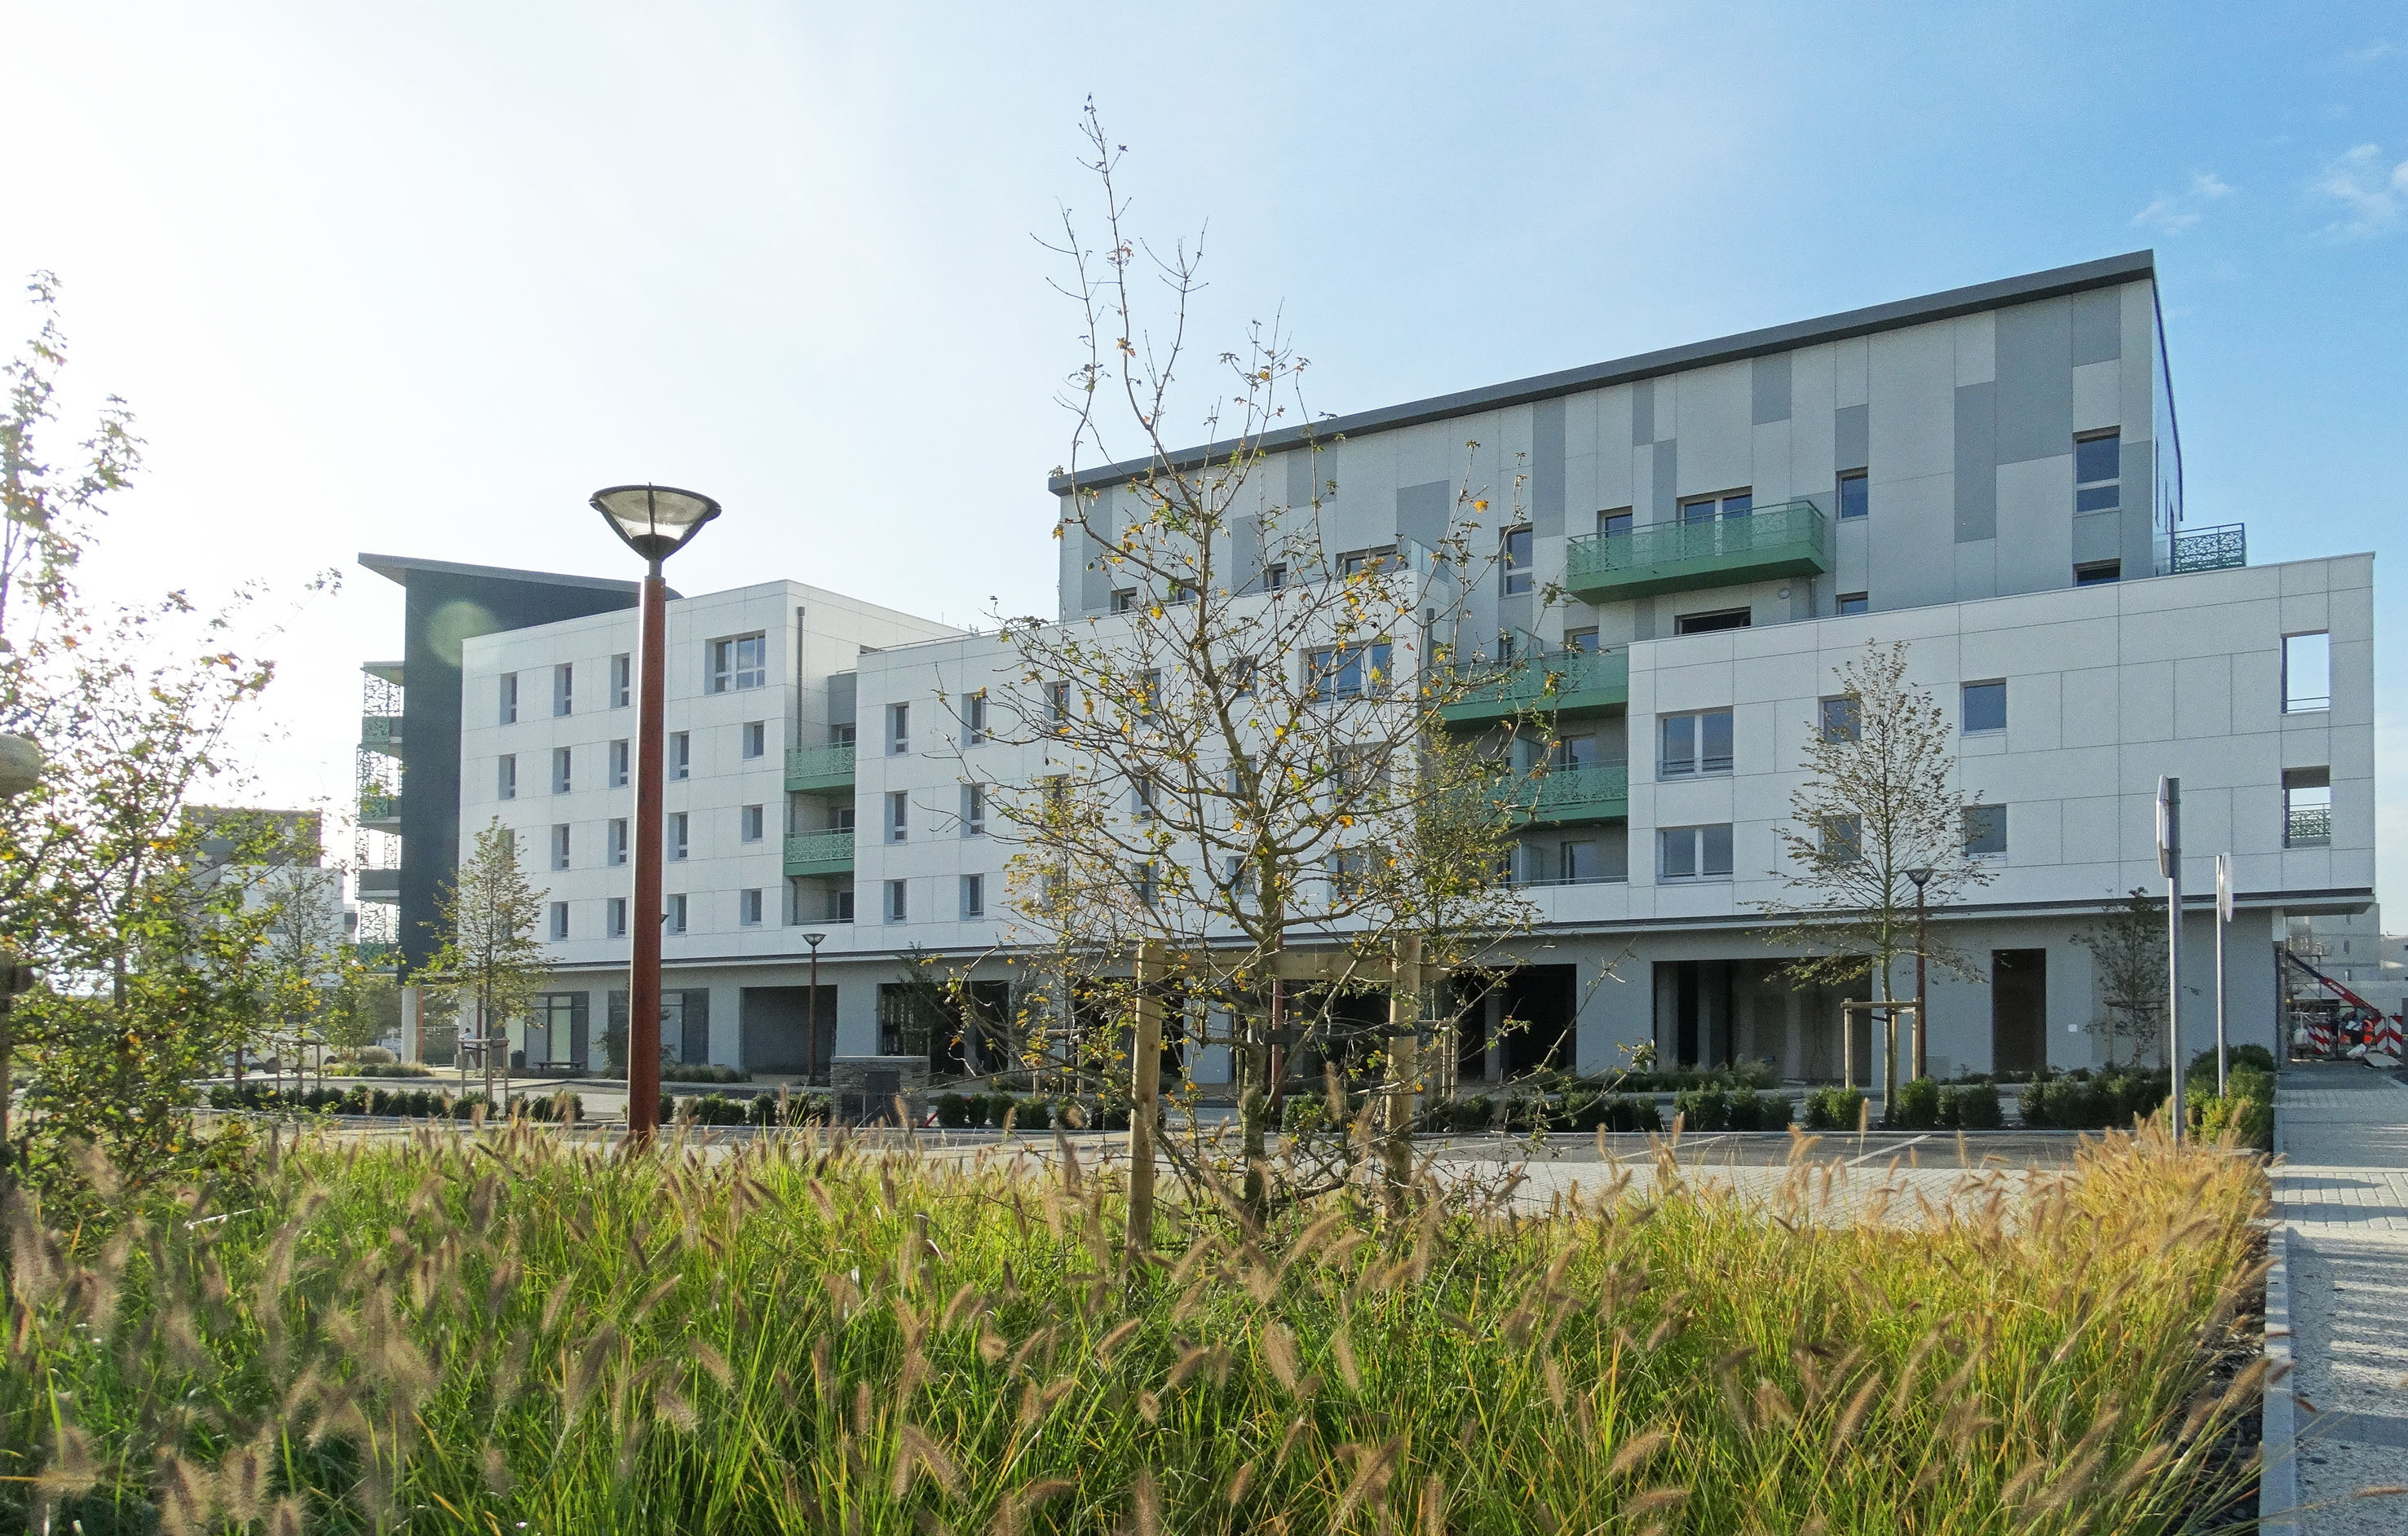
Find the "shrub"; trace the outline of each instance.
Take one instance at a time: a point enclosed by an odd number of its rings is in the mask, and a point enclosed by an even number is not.
[[[1899,1130],[1928,1130],[1940,1128],[1942,1122],[1942,1094],[1938,1084],[1927,1076],[1899,1084],[1894,1098],[1888,1105],[1884,1124],[1887,1128]]]
[[[661,1082],[721,1084],[751,1082],[751,1073],[735,1068],[710,1063],[663,1063],[660,1073]]]
[[[1940,1121],[1944,1128],[1970,1130],[1998,1129],[2004,1124],[2000,1099],[1997,1085],[1987,1083],[1951,1084],[1940,1090]]]
[[[1718,1132],[1730,1128],[1731,1111],[1729,1091],[1722,1085],[1706,1087],[1691,1087],[1677,1092],[1674,1103],[1675,1114],[1683,1128],[1690,1132]]]
[[[548,1096],[524,1100],[526,1117],[534,1121],[573,1124],[582,1120],[581,1096],[572,1091],[563,1090]]]
[[[939,1126],[950,1128],[968,1128],[972,1124],[972,1104],[970,1098],[959,1092],[948,1092],[938,1096],[935,1104],[935,1113]]]
[[[1854,1131],[1858,1127],[1868,1098],[1866,1094],[1852,1087],[1826,1086],[1812,1090],[1806,1098],[1803,1122],[1807,1129],[1824,1131]]]
[[[1024,1132],[1042,1131],[1050,1128],[1053,1123],[1053,1110],[1050,1101],[1040,1097],[1031,1097],[1011,1100],[1012,1118],[1015,1128]]]
[[[2246,1068],[2272,1076],[2278,1069],[2272,1053],[2265,1047],[2255,1043],[2229,1044],[2227,1049],[2228,1084],[2231,1074]],[[2214,1077],[2214,1052],[2212,1047],[2196,1054],[2186,1068],[2186,1082],[2203,1077],[2212,1084]]]
[[[1658,1106],[1654,1097],[1645,1095],[1613,1095],[1609,1098],[1607,1128],[1616,1132],[1660,1132],[1664,1127]]]
[[[2190,1106],[2192,1125],[2200,1135],[2212,1141],[2229,1134],[2237,1143],[2271,1153],[2272,1145],[2272,1109],[2270,1101],[2238,1095],[2204,1096]]]

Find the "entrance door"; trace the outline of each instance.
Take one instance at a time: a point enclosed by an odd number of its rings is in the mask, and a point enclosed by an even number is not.
[[[2046,951],[2042,949],[1993,950],[1992,958],[1993,1042],[1992,1070],[1999,1072],[2034,1072],[2046,1066]]]

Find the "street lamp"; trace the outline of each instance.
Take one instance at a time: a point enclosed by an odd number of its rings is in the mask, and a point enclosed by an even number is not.
[[[1927,867],[1908,869],[1905,873],[1916,890],[1916,1004],[1912,1037],[1912,1078],[1919,1080],[1927,1075],[1926,1045],[1927,955],[1928,950],[1926,888],[1934,869]]]
[[[631,949],[628,997],[628,1120],[630,1140],[648,1142],[658,1126],[660,1070],[664,732],[666,623],[663,564],[722,510],[717,501],[694,492],[640,483],[609,487],[593,494],[590,503],[623,541],[647,562],[640,613],[633,878],[634,920],[628,925]]]
[[[811,1085],[816,1076],[817,1067],[817,999],[819,988],[819,949],[826,936],[824,932],[810,931],[801,935],[810,948],[810,963],[809,994],[807,1003],[806,1067],[805,1079],[806,1086]]]

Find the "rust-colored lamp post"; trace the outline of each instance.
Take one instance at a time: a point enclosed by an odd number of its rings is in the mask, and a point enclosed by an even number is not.
[[[657,1128],[659,1115],[664,833],[663,819],[666,596],[663,563],[722,510],[717,501],[699,494],[669,487],[638,484],[610,487],[595,493],[589,502],[648,567],[642,589],[638,659],[638,707],[627,1029],[628,1126],[630,1141],[648,1143]]]

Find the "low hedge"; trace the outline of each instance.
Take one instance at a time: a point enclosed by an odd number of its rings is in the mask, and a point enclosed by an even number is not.
[[[1802,1122],[1806,1129],[1819,1131],[1856,1131],[1859,1127],[1869,1097],[1861,1091],[1850,1087],[1828,1086],[1812,1090],[1806,1097]]]
[[[1710,1132],[1787,1129],[1792,1122],[1795,1108],[1785,1096],[1769,1092],[1714,1086],[1689,1089],[1675,1095],[1674,1111],[1684,1128],[1690,1132]]]
[[[366,1085],[290,1091],[257,1084],[214,1085],[207,1094],[210,1107],[224,1110],[297,1111],[348,1116],[467,1120],[489,1102],[481,1089],[456,1096],[433,1089],[389,1089]],[[544,1096],[521,1096],[510,1102],[511,1111],[535,1120],[576,1122],[582,1119],[581,1097],[566,1092]]]
[[[2071,1075],[2040,1080],[2027,1086],[2020,1098],[2020,1116],[2025,1127],[2064,1129],[2127,1128],[2137,1119],[2152,1116],[2171,1094],[2170,1081],[2161,1074],[2135,1075],[2115,1071],[2096,1076],[2080,1071]]]

